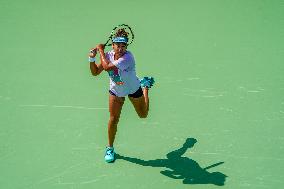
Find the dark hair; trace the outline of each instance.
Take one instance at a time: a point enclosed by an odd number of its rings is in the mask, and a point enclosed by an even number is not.
[[[119,28],[114,37],[124,37],[128,39],[128,34],[130,33],[126,32],[124,28],[121,28],[120,30]]]

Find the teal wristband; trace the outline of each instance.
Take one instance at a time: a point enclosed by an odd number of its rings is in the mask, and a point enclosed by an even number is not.
[[[96,62],[96,58],[94,57],[89,57],[89,62]]]

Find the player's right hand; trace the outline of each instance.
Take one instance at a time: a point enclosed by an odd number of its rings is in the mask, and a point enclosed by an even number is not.
[[[105,44],[98,44],[96,47],[96,49],[100,51],[100,50],[104,51],[105,46],[103,45]]]

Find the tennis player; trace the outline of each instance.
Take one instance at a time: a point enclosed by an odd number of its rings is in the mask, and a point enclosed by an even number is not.
[[[89,56],[90,68],[92,75],[97,76],[103,71],[107,71],[110,79],[109,98],[109,108],[110,116],[108,124],[108,145],[106,148],[105,161],[109,163],[115,161],[114,141],[121,112],[126,95],[132,103],[137,113],[140,118],[146,118],[148,114],[149,108],[149,101],[148,92],[151,87],[154,83],[154,79],[151,77],[144,77],[140,81],[136,74],[135,66],[135,62],[133,54],[127,50],[128,34],[124,29],[119,29],[116,33],[112,39],[112,50],[108,52],[104,52],[104,45],[102,44],[97,45],[96,48],[91,49]],[[98,51],[100,58],[100,63],[97,65],[95,57]]]

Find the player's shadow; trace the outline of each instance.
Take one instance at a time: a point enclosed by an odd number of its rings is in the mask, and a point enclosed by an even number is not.
[[[195,161],[191,159],[186,157],[181,156],[186,152],[188,148],[192,148],[197,141],[196,139],[192,138],[188,138],[185,142],[182,147],[167,154],[165,159],[148,160],[144,160],[136,158],[123,156],[123,155],[116,154],[117,159],[120,159],[144,166],[159,167],[164,167],[168,169],[160,171],[160,173],[170,178],[177,179],[183,179],[183,184],[213,184],[219,186],[224,186],[225,182],[227,176],[220,172],[208,172],[207,170],[211,168],[219,165],[225,162],[219,162],[204,168],[201,168],[199,164]]]

